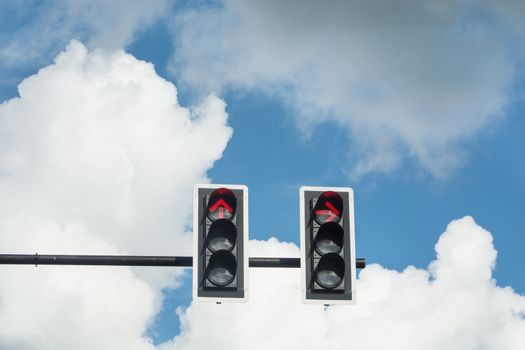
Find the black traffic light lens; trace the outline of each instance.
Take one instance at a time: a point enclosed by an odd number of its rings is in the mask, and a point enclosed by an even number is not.
[[[330,253],[323,256],[320,260],[316,268],[315,273],[315,281],[322,287],[326,289],[332,289],[338,287],[342,282],[344,277],[345,269],[344,260],[338,254]]]
[[[206,238],[206,245],[212,252],[216,252],[222,250],[231,251],[235,244],[237,237],[237,231],[235,225],[230,221],[226,219],[220,219],[213,222],[209,230],[208,234]]]
[[[207,215],[210,220],[213,221],[220,219],[225,219],[230,220],[234,217],[237,203],[236,198],[233,192],[226,188],[219,188],[211,193],[207,206]]]
[[[211,255],[210,259],[205,271],[206,278],[213,284],[216,286],[221,287],[227,286],[229,284],[234,280],[236,274],[237,266],[236,260],[233,254],[226,250],[219,250]]]
[[[314,248],[319,255],[325,255],[331,253],[339,253],[342,249],[343,245],[344,231],[342,227],[338,224],[333,222],[329,222],[324,224],[320,227],[318,232],[314,239]]]
[[[328,222],[333,222],[338,223],[341,219],[343,208],[343,200],[340,195],[336,192],[332,191],[326,191],[319,196],[314,208],[313,218],[321,225]]]

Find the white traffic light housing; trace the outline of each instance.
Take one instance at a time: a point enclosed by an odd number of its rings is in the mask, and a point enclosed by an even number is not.
[[[353,304],[355,300],[356,270],[353,190],[349,188],[329,187],[313,187],[303,186],[300,190],[300,206],[301,254],[302,298],[304,303],[335,304]]]
[[[248,259],[246,247],[248,242],[248,188],[243,185],[223,185],[208,184],[204,185],[195,185],[194,190],[193,256],[193,299],[219,302],[228,301],[247,301],[248,283]]]

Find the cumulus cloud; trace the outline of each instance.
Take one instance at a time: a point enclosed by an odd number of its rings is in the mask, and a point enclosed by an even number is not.
[[[221,155],[232,133],[228,126],[224,101],[210,95],[199,106],[189,109],[178,105],[176,86],[156,75],[153,66],[121,51],[89,50],[75,40],[52,64],[22,82],[19,87],[20,96],[0,104],[0,253],[36,253],[189,255],[191,251],[191,234],[186,230],[191,221],[193,183],[208,181],[205,173]],[[4,267],[0,268],[0,349],[117,349],[147,349],[153,347],[144,332],[161,304],[161,288],[176,286],[181,270],[81,267]]]
[[[377,264],[371,265],[362,270],[357,283],[357,304],[350,306],[332,306],[326,309],[321,305],[303,305],[300,300],[299,274],[297,270],[250,269],[250,301],[245,304],[227,304],[193,303],[187,310],[178,310],[182,320],[181,334],[162,349],[201,349],[212,344],[215,349],[348,349],[352,348],[369,349],[519,349],[525,347],[525,297],[517,294],[509,287],[499,288],[491,276],[496,257],[491,234],[476,224],[470,216],[450,223],[436,245],[437,258],[425,270],[410,266],[401,272],[389,270]],[[266,242],[251,242],[252,255],[267,254],[298,257],[299,251],[296,246],[272,240]]]
[[[391,172],[405,160],[414,160],[425,171],[435,176],[444,176],[464,161],[464,143],[469,140],[491,121],[503,114],[513,97],[512,89],[521,55],[517,54],[523,30],[519,17],[521,5],[513,1],[417,1],[395,2],[381,0],[373,1],[332,1],[328,4],[315,1],[294,1],[290,2],[225,0],[218,6],[189,10],[178,16],[174,24],[177,48],[173,61],[173,69],[181,80],[205,91],[229,88],[256,89],[278,95],[297,109],[297,124],[307,135],[315,125],[330,120],[347,129],[351,141],[348,154],[350,174],[357,176],[373,171]]]

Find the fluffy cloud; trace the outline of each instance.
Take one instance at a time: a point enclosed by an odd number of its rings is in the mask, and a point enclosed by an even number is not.
[[[232,133],[226,122],[225,103],[212,95],[192,110],[179,106],[175,86],[156,75],[153,66],[121,51],[88,50],[78,42],[73,42],[56,58],[55,63],[23,81],[18,88],[20,96],[0,104],[0,250],[4,253],[135,254],[190,255],[192,238],[186,227],[191,223],[193,183],[208,181],[205,173],[221,155]],[[4,267],[0,268],[0,349],[94,349],[146,349],[152,347],[144,333],[160,305],[162,287],[176,286],[181,269],[132,269],[125,267],[105,268],[83,267]]]
[[[393,2],[381,0],[373,1],[333,1],[328,4],[315,1],[298,2],[225,0],[222,5],[187,11],[176,19],[174,32],[177,39],[177,49],[173,61],[174,69],[182,80],[206,91],[233,88],[261,89],[271,94],[275,93],[293,105],[298,110],[297,125],[307,133],[317,124],[330,120],[347,129],[352,141],[348,157],[352,161],[351,174],[358,176],[371,171],[393,171],[406,159],[415,160],[424,170],[435,176],[445,176],[448,171],[459,165],[464,157],[463,145],[492,120],[502,115],[513,96],[512,91],[519,54],[516,50],[523,27],[519,21],[520,5],[512,1],[424,1]]]
[[[357,289],[357,303],[352,306],[333,306],[325,309],[322,305],[303,305],[300,300],[299,275],[297,270],[251,269],[250,274],[250,301],[245,304],[224,304],[194,303],[186,310],[179,310],[182,321],[182,332],[173,342],[164,345],[166,349],[201,349],[213,344],[214,349],[347,349],[351,348],[380,349],[517,349],[525,347],[525,297],[517,294],[510,287],[499,288],[491,276],[496,257],[491,234],[476,224],[470,216],[450,223],[436,245],[437,258],[424,270],[410,266],[401,272],[386,269],[374,263],[360,272]],[[272,240],[268,242],[251,242],[252,254],[263,255],[270,252],[276,255],[299,256],[298,247]]]

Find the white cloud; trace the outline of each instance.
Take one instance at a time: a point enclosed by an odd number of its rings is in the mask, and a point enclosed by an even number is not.
[[[298,2],[225,0],[221,6],[186,11],[173,22],[177,48],[173,61],[173,68],[182,80],[205,91],[229,88],[260,89],[280,96],[297,108],[297,125],[307,133],[317,124],[331,119],[348,130],[352,141],[348,154],[352,164],[351,173],[358,176],[371,171],[394,171],[405,159],[413,159],[426,171],[435,176],[444,176],[464,160],[463,143],[475,135],[492,120],[504,114],[507,104],[514,98],[512,91],[518,59],[517,49],[522,34],[518,2],[509,1],[410,1],[406,2],[376,1],[333,1],[328,4],[315,1]]]
[[[232,304],[194,303],[186,310],[179,310],[182,321],[182,332],[173,342],[165,344],[165,349],[201,349],[213,345],[214,349],[381,349],[462,349],[513,350],[525,347],[525,297],[517,294],[510,287],[499,288],[491,276],[496,257],[491,234],[476,224],[470,216],[450,223],[436,245],[437,259],[424,270],[410,266],[401,272],[386,269],[374,263],[360,272],[357,289],[357,304],[352,306],[333,306],[326,309],[321,305],[304,305],[300,302],[299,271],[292,269],[250,269],[250,301],[245,304]],[[252,255],[266,254],[288,256],[299,256],[299,249],[293,245],[271,240],[267,242],[251,242]]]
[[[71,42],[67,49],[56,58],[55,62],[22,82],[19,87],[20,96],[0,104],[0,253],[33,253],[189,255],[191,251],[191,234],[186,230],[191,221],[193,183],[208,181],[205,173],[221,155],[232,133],[228,126],[224,102],[212,95],[192,110],[179,106],[175,86],[156,75],[153,66],[121,51],[88,50],[78,42]],[[177,286],[180,269],[148,269],[77,267],[24,267],[2,266],[0,272],[0,349],[117,349],[145,349],[153,347],[144,333],[160,305],[162,287]]]

